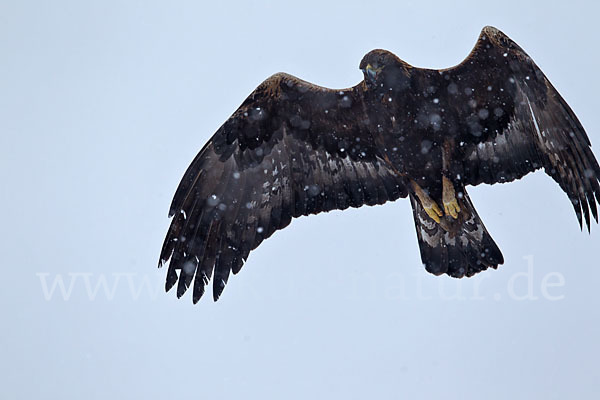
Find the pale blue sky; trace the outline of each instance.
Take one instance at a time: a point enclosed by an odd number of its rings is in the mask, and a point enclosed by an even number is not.
[[[471,199],[505,256],[505,266],[462,281],[428,275],[421,265],[409,201],[298,219],[259,247],[238,276],[232,277],[218,304],[207,296],[195,307],[188,293],[181,301],[162,291],[165,271],[155,268],[168,223],[167,208],[182,174],[198,150],[256,86],[273,72],[284,71],[326,87],[347,87],[363,79],[357,65],[364,54],[374,48],[386,48],[417,67],[448,67],[461,61],[472,48],[483,25],[494,25],[509,35],[531,55],[576,112],[600,157],[598,7],[592,2],[400,2],[196,2],[104,1],[0,1],[0,180],[5,187],[0,193],[3,287],[0,293],[0,399],[201,398],[378,399],[421,398],[469,399],[594,398],[600,390],[600,324],[598,226],[592,226],[592,236],[580,232],[568,199],[550,178],[539,172],[513,184],[471,188]],[[66,286],[64,294],[52,284],[61,281]]]

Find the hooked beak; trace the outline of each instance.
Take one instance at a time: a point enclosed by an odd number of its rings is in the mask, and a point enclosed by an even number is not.
[[[367,65],[365,68],[365,72],[367,76],[371,81],[375,81],[376,76],[380,69],[375,69],[371,64],[367,64]]]

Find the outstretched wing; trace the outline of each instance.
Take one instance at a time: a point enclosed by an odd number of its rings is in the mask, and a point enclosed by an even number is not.
[[[172,221],[161,252],[159,266],[170,259],[165,290],[170,290],[178,280],[177,295],[181,296],[194,280],[193,301],[199,300],[213,274],[213,298],[218,299],[231,272],[237,273],[251,251],[277,230],[287,226],[292,218],[337,209],[380,204],[408,195],[401,179],[380,159],[368,127],[369,123],[362,102],[362,86],[336,91],[316,86],[285,74],[277,74],[263,82],[213,136],[196,157],[186,172],[176,192],[170,210]]]
[[[590,212],[598,222],[596,201],[600,202],[600,168],[590,148],[591,144],[582,126],[571,109],[530,57],[512,40],[495,28],[487,27],[482,31],[477,44],[468,58],[456,67],[439,72],[446,75],[449,97],[455,96],[462,126],[455,142],[462,156],[461,175],[464,183],[474,185],[482,183],[492,184],[512,181],[542,167],[560,186],[572,202],[580,224],[582,226],[582,210],[589,231],[590,225]]]

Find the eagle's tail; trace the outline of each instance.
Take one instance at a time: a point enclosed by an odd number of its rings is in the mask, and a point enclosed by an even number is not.
[[[436,275],[447,274],[453,277],[460,278],[464,276],[471,276],[490,267],[496,269],[498,265],[504,262],[502,253],[489,234],[474,208],[465,190],[461,189],[462,197],[458,199],[461,211],[457,220],[447,216],[442,217],[440,224],[432,220],[426,213],[418,199],[414,195],[410,196],[422,261],[427,271]]]

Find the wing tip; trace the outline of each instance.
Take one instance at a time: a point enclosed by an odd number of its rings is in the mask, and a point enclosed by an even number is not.
[[[484,33],[491,34],[489,35],[494,35],[498,33],[502,33],[500,30],[495,27],[490,25],[487,25],[483,27],[481,32]]]

